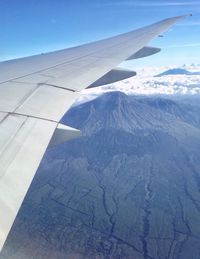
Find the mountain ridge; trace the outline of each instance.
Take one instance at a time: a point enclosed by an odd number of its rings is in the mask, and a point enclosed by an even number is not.
[[[191,72],[186,69],[182,68],[173,68],[168,70],[167,70],[155,76],[156,77],[160,77],[170,75],[200,75],[200,72]]]
[[[130,96],[117,92],[105,94],[94,100],[72,108],[64,117],[62,121],[67,124],[82,129],[83,136],[55,147],[47,151],[15,222],[0,258],[5,259],[19,259],[76,258],[80,259],[107,258],[111,259],[120,258],[124,259],[131,258],[144,259],[177,258],[188,259],[189,257],[198,258],[199,254],[200,238],[199,216],[200,210],[200,157],[199,153],[200,137],[199,108],[195,106],[191,107],[182,102],[168,99],[138,96]]]

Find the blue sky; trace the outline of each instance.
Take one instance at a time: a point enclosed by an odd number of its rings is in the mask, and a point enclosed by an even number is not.
[[[0,34],[1,38],[0,47],[0,60],[4,60],[46,52],[81,44],[86,42],[93,41],[121,33],[173,16],[191,13],[194,15],[181,21],[167,32],[163,38],[158,38],[152,41],[150,45],[157,46],[162,48],[162,52],[152,57],[147,58],[134,61],[133,66],[160,66],[172,64],[195,63],[200,63],[200,0],[171,0],[167,1],[157,0],[146,0],[142,1],[130,0],[46,0],[0,0]]]

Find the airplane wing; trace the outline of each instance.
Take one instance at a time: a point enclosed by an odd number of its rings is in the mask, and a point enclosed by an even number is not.
[[[64,114],[78,96],[80,90],[89,87],[98,85],[102,82],[111,82],[115,81],[114,77],[120,79],[135,75],[134,72],[120,70],[115,68],[123,61],[156,53],[160,50],[144,46],[153,38],[157,36],[182,17],[181,16],[164,20],[149,26],[127,33],[107,39],[77,47],[63,50],[0,63],[0,250],[1,250],[28,189],[48,145],[55,145],[64,141],[80,135],[80,131],[58,123]]]

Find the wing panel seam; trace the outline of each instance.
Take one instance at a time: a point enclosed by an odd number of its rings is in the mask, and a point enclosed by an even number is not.
[[[39,86],[43,85],[50,86],[56,88],[65,90],[73,92],[78,92],[78,91],[73,89],[60,86],[52,84],[46,83],[40,83],[38,84]]]
[[[95,51],[85,55],[78,58],[76,58],[66,61],[63,62],[50,67],[45,68],[38,71],[37,71],[24,75],[14,78],[12,78],[8,80],[0,82],[0,84],[3,84],[12,81],[27,77],[33,75],[46,71],[47,71],[54,68],[67,64],[69,64],[77,60],[80,60],[87,57],[92,56],[99,52],[99,50],[95,50]],[[119,42],[119,43],[111,45],[112,46],[102,48],[101,51],[102,51],[118,46],[125,44],[127,41],[128,43],[130,39],[128,36],[128,39],[126,38],[122,41]],[[145,32],[140,34],[140,37],[142,37],[147,34]],[[104,57],[98,57],[97,55],[97,58],[101,58],[104,59]],[[126,36],[132,32],[128,32],[127,35],[123,35]]]
[[[17,115],[29,118],[32,118],[42,120],[51,122],[59,124],[58,123],[60,122],[55,120],[49,119],[47,119],[42,117],[31,115],[20,113],[16,112],[12,112],[0,111],[0,113],[3,113],[8,115],[6,116],[11,115]]]

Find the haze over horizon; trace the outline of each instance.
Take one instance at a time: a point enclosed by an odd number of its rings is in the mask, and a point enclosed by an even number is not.
[[[129,65],[133,67],[175,65],[195,63],[199,63],[200,44],[200,34],[198,33],[200,22],[200,5],[199,1],[172,0],[170,2],[154,0],[150,4],[148,0],[139,1],[131,0],[123,1],[119,0],[99,1],[98,0],[92,1],[63,1],[48,0],[40,1],[37,0],[29,2],[21,0],[15,2],[10,0],[1,0],[0,20],[2,25],[0,31],[2,38],[0,45],[0,61],[26,56],[47,52],[82,44],[108,37],[138,28],[172,16],[182,15],[192,13],[193,16],[182,20],[170,29],[163,37],[154,39],[150,45],[162,48],[161,52],[154,56],[130,62]]]

